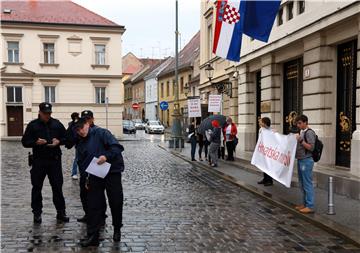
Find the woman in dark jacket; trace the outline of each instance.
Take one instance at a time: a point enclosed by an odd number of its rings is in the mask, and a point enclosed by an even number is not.
[[[193,123],[189,126],[189,135],[188,135],[191,145],[191,157],[192,161],[196,161],[195,159],[196,145],[197,141],[195,127]]]

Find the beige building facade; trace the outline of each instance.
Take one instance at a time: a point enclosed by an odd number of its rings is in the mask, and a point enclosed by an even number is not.
[[[265,43],[243,36],[241,59],[239,63],[227,61],[214,56],[210,52],[214,14],[214,7],[212,1],[204,1],[201,6],[201,56],[200,63],[201,70],[200,87],[205,90],[209,85],[205,72],[205,68],[209,62],[215,69],[214,80],[222,80],[234,78],[233,91],[237,90],[237,107],[233,107],[238,116],[237,120],[239,143],[237,150],[251,153],[255,147],[258,130],[258,118],[266,116],[271,118],[273,127],[281,133],[289,133],[291,123],[296,115],[304,114],[308,116],[310,125],[316,132],[324,144],[323,156],[319,163],[338,169],[348,170],[355,174],[360,175],[360,160],[358,154],[360,150],[360,57],[359,53],[360,17],[360,3],[356,1],[329,2],[311,1],[282,1],[280,10],[274,24],[269,41]]]
[[[12,2],[8,6],[10,13],[2,13],[1,30],[1,55],[0,122],[0,136],[20,136],[28,123],[37,117],[39,103],[46,101],[53,104],[53,117],[59,119],[66,126],[70,119],[70,113],[88,109],[93,111],[96,124],[102,127],[107,127],[119,138],[122,134],[122,116],[124,99],[122,79],[121,38],[125,30],[123,26],[118,25],[87,10],[69,1],[63,4],[78,11],[79,15],[84,15],[84,24],[61,23],[54,15],[55,22],[50,24],[40,20],[29,22],[13,20],[11,12],[28,11],[25,5],[18,6]],[[8,2],[2,2],[4,9]],[[106,104],[108,100],[108,111],[106,114]],[[67,22],[65,15],[62,22]],[[38,17],[35,10],[34,18]],[[39,6],[43,2],[37,2]],[[56,9],[56,5],[51,7]]]

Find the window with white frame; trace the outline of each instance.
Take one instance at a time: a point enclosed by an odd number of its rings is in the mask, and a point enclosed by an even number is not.
[[[44,63],[47,64],[54,64],[55,62],[55,44],[53,43],[43,43],[44,59]]]
[[[46,86],[44,87],[45,91],[45,102],[51,103],[55,103],[55,86]]]
[[[12,103],[21,103],[22,101],[22,87],[16,86],[11,86],[7,87],[7,102]]]
[[[11,63],[19,63],[19,42],[9,41],[7,43],[8,58],[8,62]]]
[[[209,25],[208,28],[208,41],[207,39],[208,43],[208,60],[212,59],[212,54],[213,54],[212,50],[213,44],[213,34],[212,25]]]
[[[94,101],[98,104],[104,104],[106,99],[105,94],[105,89],[107,88],[103,87],[95,87],[95,97],[96,101]]]
[[[95,64],[98,65],[105,65],[105,45],[100,44],[96,44],[95,47]]]

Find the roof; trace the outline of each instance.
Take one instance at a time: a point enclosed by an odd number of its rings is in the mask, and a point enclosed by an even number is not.
[[[152,65],[148,65],[141,71],[136,75],[133,76],[135,77],[131,79],[132,83],[136,83],[145,79],[143,78],[146,76],[155,69],[159,67],[165,60],[156,60],[156,65],[154,60]]]
[[[144,77],[144,80],[148,80],[154,78],[156,78],[159,73],[170,64],[173,59],[173,57],[169,57],[167,58],[151,71]]]
[[[81,25],[100,26],[123,28],[123,27],[69,0],[58,1],[50,0],[45,1],[29,0],[15,0],[10,1],[1,1],[1,22],[7,21],[8,22],[44,23],[49,24]],[[4,13],[4,9],[12,10],[10,13]]]
[[[195,60],[199,55],[200,53],[200,31],[198,31],[189,42],[179,53],[179,64],[178,68],[179,70],[187,67],[192,67]],[[163,76],[171,73],[175,71],[175,58],[173,58],[173,59],[169,65],[159,74],[159,76]]]

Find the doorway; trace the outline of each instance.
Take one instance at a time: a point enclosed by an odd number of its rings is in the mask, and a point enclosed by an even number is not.
[[[7,106],[7,118],[8,132],[8,136],[22,136],[23,134],[23,106]]]

